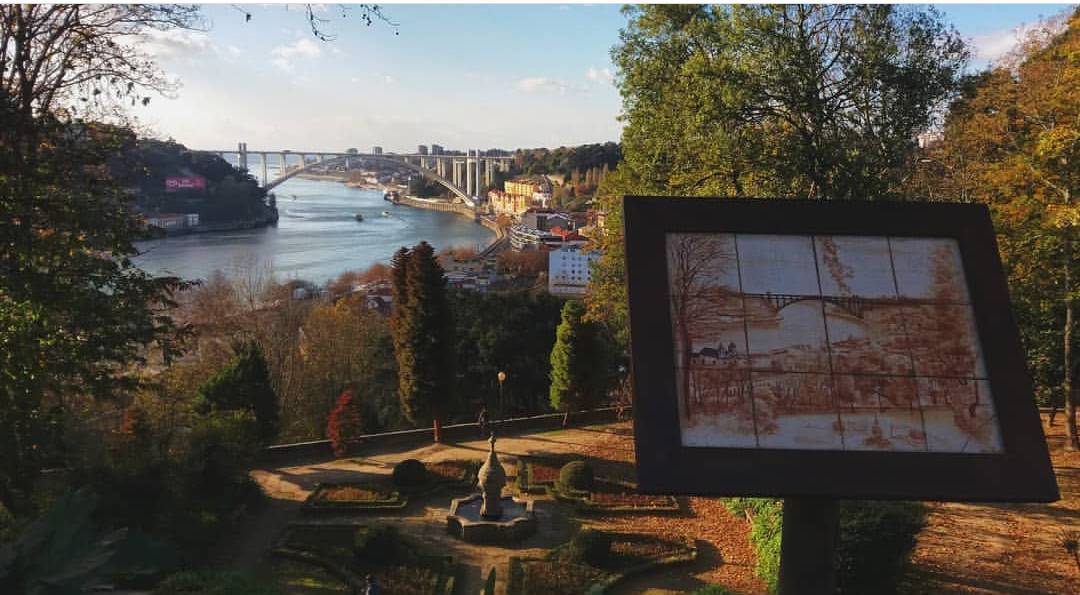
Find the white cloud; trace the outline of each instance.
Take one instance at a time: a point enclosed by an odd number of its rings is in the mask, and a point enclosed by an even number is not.
[[[614,79],[614,76],[609,68],[602,68],[598,69],[594,67],[590,67],[587,71],[586,75],[589,80],[600,83],[612,83]]]
[[[566,95],[569,90],[571,90],[571,85],[566,81],[544,77],[531,77],[518,80],[515,84],[515,89],[520,92],[532,94],[549,93],[555,93],[561,95]]]
[[[1064,21],[1059,18],[1052,18],[1044,22],[1029,24],[1023,23],[1016,27],[1006,30],[1001,30],[984,33],[973,36],[969,41],[973,49],[973,57],[976,62],[998,63],[1023,42],[1033,38],[1046,38],[1055,34],[1064,29]]]
[[[177,29],[161,30],[147,29],[138,39],[139,48],[159,59],[180,58],[190,58],[212,49],[212,45],[206,32]]]
[[[290,44],[278,46],[272,49],[271,53],[274,57],[271,61],[274,65],[285,71],[291,71],[295,60],[299,58],[315,59],[322,55],[322,50],[320,46],[308,38],[301,38]]]
[[[388,85],[396,85],[399,81],[394,77],[390,75],[385,75],[381,78],[383,78],[383,82]]]

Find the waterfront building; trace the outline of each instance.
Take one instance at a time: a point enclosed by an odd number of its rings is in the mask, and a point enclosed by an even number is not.
[[[532,200],[530,196],[509,194],[508,192],[497,190],[491,190],[488,194],[488,199],[490,211],[495,215],[506,215],[516,219],[518,218],[532,206]]]
[[[177,213],[159,213],[159,214],[145,217],[146,225],[159,228],[169,233],[184,231],[199,225],[199,215],[195,213],[175,214]]]
[[[573,217],[569,214],[547,209],[530,208],[521,215],[521,223],[526,226],[531,227],[545,231],[549,230],[553,227],[561,227],[567,229],[575,229],[576,227]]]
[[[445,150],[441,145],[435,144],[431,144],[431,155],[443,155]]]
[[[420,155],[428,155],[428,149],[427,145],[418,145],[417,152]]]
[[[585,251],[581,245],[568,245],[549,252],[548,290],[550,294],[568,296],[583,296],[591,277],[591,263],[600,258],[600,251]]]
[[[377,155],[382,155],[383,153],[383,148],[380,146],[373,146],[372,153],[372,154]]]
[[[504,182],[504,191],[509,194],[526,196],[531,198],[538,193],[542,196],[546,194],[549,201],[552,190],[550,182],[543,178],[536,179],[528,178],[518,178]]]

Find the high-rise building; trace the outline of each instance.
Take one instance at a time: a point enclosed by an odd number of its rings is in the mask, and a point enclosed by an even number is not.
[[[372,154],[377,155],[382,155],[383,153],[383,148],[380,146],[373,146],[372,153]]]
[[[417,153],[420,155],[427,155],[428,153],[428,149],[427,145],[418,145],[417,149]]]
[[[431,155],[440,155],[444,154],[444,149],[441,145],[435,144],[431,144]]]

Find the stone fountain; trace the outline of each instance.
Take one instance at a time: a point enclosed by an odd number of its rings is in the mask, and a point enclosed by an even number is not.
[[[532,500],[521,500],[508,496],[502,496],[502,490],[506,483],[506,475],[495,451],[496,438],[493,433],[489,439],[490,449],[487,459],[478,472],[477,479],[481,493],[452,500],[447,520],[447,528],[450,533],[465,541],[475,543],[500,544],[517,542],[535,533],[537,524]]]

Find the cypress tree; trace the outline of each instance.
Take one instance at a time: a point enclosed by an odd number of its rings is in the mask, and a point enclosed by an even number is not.
[[[441,418],[445,413],[445,404],[449,401],[454,376],[452,318],[446,294],[444,271],[436,260],[433,247],[422,241],[410,251],[400,251],[395,255],[393,277],[395,285],[394,312],[392,323],[399,378],[399,396],[405,417],[413,423],[424,423],[430,420],[433,425],[435,441],[440,441]]]
[[[563,424],[567,423],[571,411],[595,408],[610,387],[614,377],[612,370],[614,360],[612,346],[605,343],[601,328],[597,323],[584,320],[585,306],[580,300],[568,300],[562,310],[561,321],[556,331],[556,342],[551,353],[551,382],[549,390],[550,403],[553,409],[565,411]]]

